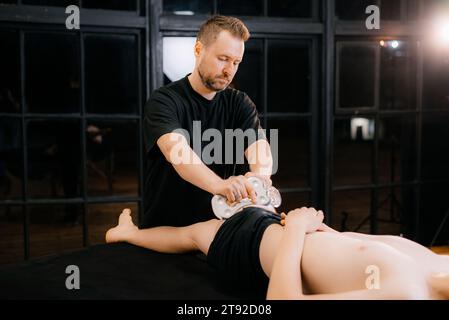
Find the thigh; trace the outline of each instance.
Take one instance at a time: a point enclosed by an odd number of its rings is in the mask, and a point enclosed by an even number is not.
[[[224,221],[216,219],[212,219],[207,221],[194,224],[189,227],[188,231],[188,235],[196,245],[197,249],[207,255],[210,245],[212,242],[218,229]]]

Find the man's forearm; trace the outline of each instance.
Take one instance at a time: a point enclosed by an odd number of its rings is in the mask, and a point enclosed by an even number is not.
[[[250,164],[250,172],[256,173],[265,176],[270,177],[272,173],[272,164],[267,165],[261,164],[255,163],[257,164]]]
[[[216,188],[221,181],[223,180],[204,164],[194,151],[189,148],[183,151],[186,152],[188,157],[191,161],[182,162],[178,164],[172,163],[173,167],[180,176],[182,178],[186,181],[212,194],[216,194]]]
[[[245,155],[248,161],[250,167],[250,171],[258,174],[270,177],[272,173],[273,165],[273,160],[271,152],[270,146],[266,140],[258,140],[246,149]]]
[[[203,190],[216,195],[216,187],[223,180],[218,176],[204,164],[195,152],[191,149],[184,136],[178,133],[169,133],[160,137],[157,142],[158,146],[168,162],[172,164],[174,168],[181,178]]]

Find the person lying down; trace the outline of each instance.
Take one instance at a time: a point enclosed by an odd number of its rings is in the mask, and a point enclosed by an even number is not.
[[[219,272],[219,277],[224,277],[226,281],[242,287],[262,290],[267,299],[415,299],[449,299],[449,256],[438,255],[415,242],[396,236],[382,236],[348,232],[338,232],[323,224],[323,212],[304,207],[278,215],[272,206],[249,205],[226,220],[214,219],[184,227],[157,227],[146,229],[140,229],[132,222],[130,209],[124,209],[119,218],[118,225],[108,230],[106,236],[106,243],[125,242],[163,253],[183,253],[198,250],[206,254],[208,263]]]

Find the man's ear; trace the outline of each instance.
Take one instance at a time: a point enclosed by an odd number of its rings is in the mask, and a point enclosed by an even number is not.
[[[194,48],[194,55],[197,59],[200,56],[201,52],[202,51],[204,46],[203,45],[198,39],[195,43]]]

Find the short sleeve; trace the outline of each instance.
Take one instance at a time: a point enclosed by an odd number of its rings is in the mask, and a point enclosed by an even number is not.
[[[170,96],[159,91],[155,91],[152,96],[148,101],[145,107],[145,113],[143,127],[144,125],[144,141],[146,153],[150,151],[161,136],[167,133],[169,133],[181,127],[177,110],[176,104]]]
[[[248,143],[245,147],[245,149],[252,144],[258,140],[262,139],[267,140],[265,133],[261,126],[256,106],[246,93],[241,93],[240,102],[238,106],[237,113],[235,128],[241,128],[244,132],[249,133],[247,130],[254,132],[247,135],[248,139]]]

